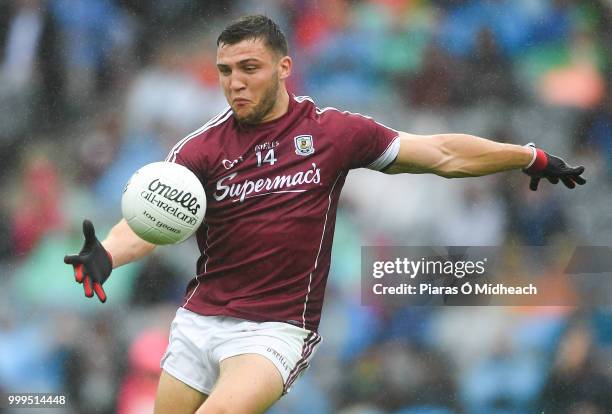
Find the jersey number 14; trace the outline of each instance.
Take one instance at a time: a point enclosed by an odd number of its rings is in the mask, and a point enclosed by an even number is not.
[[[258,167],[262,166],[263,163],[268,163],[273,166],[277,159],[274,154],[274,149],[269,149],[266,153],[264,157],[262,159],[262,154],[261,150],[256,152],[257,161],[257,165]]]

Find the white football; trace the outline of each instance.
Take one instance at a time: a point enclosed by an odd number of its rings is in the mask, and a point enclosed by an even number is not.
[[[199,227],[203,221],[206,209],[206,197],[202,184],[193,172],[181,165],[169,162],[155,162],[144,166],[135,172],[124,187],[121,206],[123,216],[133,231],[142,239],[158,245],[172,244],[182,242],[191,236]]]

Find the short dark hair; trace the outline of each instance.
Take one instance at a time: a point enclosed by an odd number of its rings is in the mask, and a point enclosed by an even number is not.
[[[217,47],[221,44],[233,45],[247,39],[263,39],[268,47],[273,51],[283,56],[288,55],[288,46],[285,36],[279,27],[273,20],[266,16],[260,15],[252,15],[241,17],[230,24],[222,31],[217,40]]]

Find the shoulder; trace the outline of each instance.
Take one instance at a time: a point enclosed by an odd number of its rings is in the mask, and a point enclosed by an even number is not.
[[[189,134],[176,143],[172,148],[165,161],[175,161],[178,154],[185,150],[185,148],[193,149],[204,146],[210,137],[220,132],[224,127],[228,125],[233,113],[229,106],[222,111],[199,128]]]
[[[309,96],[293,96],[293,99],[299,104],[297,105],[308,109],[313,117],[320,122],[325,122],[344,123],[345,126],[358,126],[369,123],[376,122],[372,117],[359,113],[345,110],[330,106],[320,107],[318,106],[313,98]]]
[[[314,117],[318,119],[324,118],[335,117],[343,116],[343,112],[335,108],[331,107],[326,107],[322,108],[318,106],[313,98],[309,96],[291,96],[297,104],[297,108],[302,112],[308,112]]]
[[[309,96],[297,96],[290,93],[290,107],[293,107],[292,112],[297,116],[303,118],[316,119],[317,113],[317,107],[315,102],[313,98]]]

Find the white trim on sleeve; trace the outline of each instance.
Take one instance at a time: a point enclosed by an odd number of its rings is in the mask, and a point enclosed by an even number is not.
[[[373,162],[365,167],[373,170],[381,171],[392,163],[396,158],[399,152],[400,146],[400,140],[398,135],[394,139],[380,156]]]

